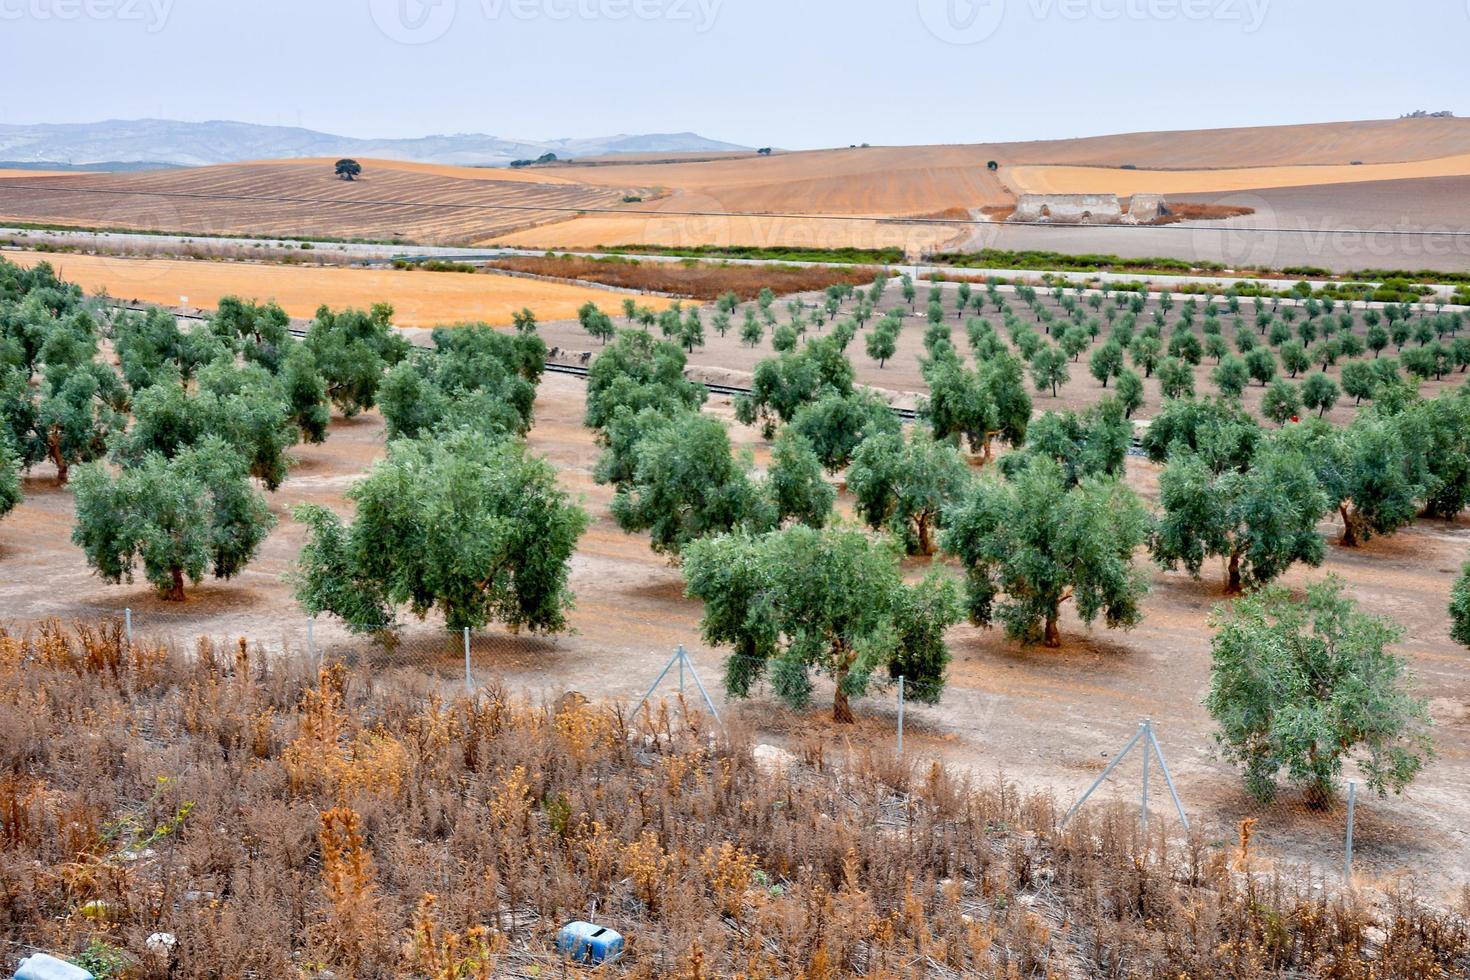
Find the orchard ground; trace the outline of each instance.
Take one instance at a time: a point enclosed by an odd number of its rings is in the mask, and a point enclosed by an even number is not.
[[[1208,569],[1204,581],[1156,570],[1142,625],[1131,633],[1089,630],[1064,608],[1064,649],[1020,648],[995,633],[961,625],[949,637],[953,659],[943,703],[935,707],[909,706],[905,747],[911,759],[937,757],[986,779],[998,772],[1024,785],[1051,790],[1065,806],[1079,795],[1146,716],[1153,721],[1191,818],[1217,848],[1234,848],[1239,821],[1256,817],[1253,849],[1284,864],[1306,863],[1327,878],[1341,869],[1343,813],[1313,814],[1288,790],[1269,808],[1252,802],[1237,773],[1211,756],[1214,726],[1201,704],[1209,680],[1209,612],[1222,598],[1219,570]],[[1391,616],[1407,630],[1400,646],[1431,705],[1439,757],[1402,798],[1359,798],[1356,849],[1359,880],[1374,884],[1402,878],[1430,898],[1450,900],[1470,877],[1470,656],[1449,640],[1446,610],[1451,582],[1470,549],[1470,519],[1425,522],[1352,551],[1331,544],[1323,569],[1295,569],[1284,581],[1297,592],[1330,572],[1341,576],[1365,611]],[[554,463],[562,483],[594,517],[573,561],[574,633],[554,640],[489,631],[476,636],[472,655],[478,676],[496,675],[529,692],[554,696],[573,689],[591,698],[637,699],[681,643],[689,649],[708,685],[718,685],[723,654],[700,643],[698,605],[684,598],[680,569],[650,551],[646,537],[623,534],[609,516],[611,491],[591,479],[599,448],[581,423],[585,388],[576,378],[548,373],[540,386],[530,447]],[[296,447],[297,464],[270,504],[280,521],[256,562],[232,582],[205,581],[182,605],[160,602],[145,582],[109,587],[92,575],[70,540],[73,501],[44,463],[24,480],[25,502],[0,525],[0,607],[14,620],[89,618],[132,609],[136,624],[189,645],[195,636],[248,636],[298,651],[305,646],[306,622],[284,577],[305,539],[305,528],[289,519],[292,505],[315,502],[346,511],[345,491],[385,452],[383,420],[374,411],[350,420],[337,418],[324,445]],[[829,758],[845,751],[891,751],[892,696],[884,693],[858,705],[859,725],[834,731],[823,704],[804,714],[775,709],[767,699],[735,712],[766,728],[765,739],[799,746],[821,741]],[[923,388],[917,367],[925,320],[908,318],[896,358],[882,369],[864,354],[862,334],[848,350],[860,379],[911,403]],[[461,668],[458,642],[432,622],[408,626],[398,650],[378,653],[384,664],[454,679]],[[719,339],[705,310],[706,346],[692,353],[691,368],[736,383],[770,350],[770,331],[755,350],[741,345],[736,327]],[[1085,352],[1058,398],[1036,393],[1036,411],[1094,404],[1105,392],[1088,372]],[[547,345],[578,355],[600,347],[571,320],[543,325]],[[757,430],[735,425],[729,399],[715,396],[706,409],[732,422],[734,439],[762,464],[766,448]],[[1127,480],[1151,504],[1156,498],[1158,466],[1130,457]],[[1136,799],[1140,761],[1136,756],[1113,779],[1107,793]],[[317,644],[330,648],[347,640],[340,629],[325,621],[316,625]],[[960,352],[968,349],[948,291],[945,308]],[[1154,780],[1155,819],[1169,820],[1162,781]],[[1159,407],[1157,381],[1149,381],[1143,418]],[[1195,371],[1200,393],[1212,393],[1208,362]],[[1329,416],[1341,424],[1352,416],[1346,397]],[[893,283],[881,308],[903,303]],[[1335,541],[1339,526],[1325,522],[1320,531]],[[1254,410],[1261,390],[1253,386],[1245,403]],[[907,569],[917,578],[927,563],[911,560]],[[617,297],[608,296],[603,308],[617,315]],[[917,309],[924,310],[927,284],[920,284]],[[1234,341],[1230,317],[1223,316],[1225,337]],[[1249,300],[1242,314],[1252,330]]]

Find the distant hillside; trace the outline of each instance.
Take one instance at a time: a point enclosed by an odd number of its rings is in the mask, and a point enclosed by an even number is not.
[[[693,133],[618,135],[586,139],[522,140],[479,134],[436,135],[410,139],[366,139],[341,136],[295,127],[265,126],[231,121],[187,122],[145,119],[72,124],[0,125],[0,160],[16,161],[16,165],[46,165],[49,170],[82,167],[121,169],[128,164],[195,166],[254,160],[344,155],[471,166],[505,166],[511,161],[554,153],[561,158],[619,153],[682,152],[741,150],[745,147],[708,139]]]

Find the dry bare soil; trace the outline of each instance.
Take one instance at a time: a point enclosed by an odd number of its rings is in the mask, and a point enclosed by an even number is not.
[[[937,708],[909,706],[906,746],[912,756],[942,758],[986,779],[999,771],[1071,803],[1146,716],[1154,721],[1189,814],[1220,847],[1234,840],[1239,820],[1257,817],[1255,844],[1269,860],[1306,863],[1327,876],[1341,865],[1343,815],[1310,813],[1288,792],[1275,806],[1260,808],[1244,793],[1239,776],[1211,756],[1213,725],[1200,703],[1209,680],[1209,611],[1222,599],[1216,574],[1196,583],[1181,573],[1156,572],[1141,627],[1129,634],[1090,630],[1068,617],[1062,651],[1020,648],[995,633],[961,625],[949,634],[954,660],[944,701]],[[581,422],[584,387],[578,379],[548,374],[540,388],[530,446],[555,464],[563,484],[595,518],[573,560],[574,634],[554,640],[489,631],[473,638],[473,669],[478,679],[502,678],[517,688],[554,697],[571,688],[588,696],[637,699],[680,644],[687,646],[707,683],[717,684],[723,655],[698,640],[699,606],[685,599],[679,569],[651,552],[644,537],[622,533],[609,516],[611,493],[591,479],[599,448]],[[1363,608],[1395,618],[1407,631],[1401,647],[1431,705],[1440,757],[1403,798],[1360,800],[1357,835],[1358,873],[1365,882],[1407,881],[1433,897],[1449,897],[1470,875],[1470,683],[1466,651],[1450,642],[1446,610],[1451,581],[1470,548],[1470,521],[1428,521],[1354,551],[1332,545],[1323,570],[1296,569],[1285,581],[1297,590],[1329,573],[1341,575]],[[42,465],[25,482],[25,503],[0,525],[0,609],[16,619],[95,616],[132,608],[136,627],[188,642],[193,635],[248,636],[298,651],[306,645],[307,625],[283,580],[305,537],[289,510],[298,503],[321,503],[346,512],[345,490],[385,451],[382,420],[373,413],[335,422],[325,445],[297,447],[298,464],[270,504],[281,521],[257,561],[233,582],[205,582],[181,605],[163,603],[142,583],[108,587],[93,576],[69,539],[73,503]],[[895,717],[891,694],[866,701],[859,726],[831,732],[820,707],[803,714],[778,708],[767,698],[721,709],[758,726],[774,741],[822,737],[831,749],[891,751]],[[431,622],[409,626],[397,651],[375,651],[323,620],[313,638],[320,648],[428,670],[452,683],[463,671],[459,643]],[[916,360],[923,325],[915,319],[903,333],[897,359],[882,369],[853,349],[860,379],[912,400],[920,388]],[[742,348],[732,334],[695,353],[693,363],[701,373],[738,380],[768,350]],[[1079,365],[1061,398],[1037,397],[1037,410],[1091,404],[1103,392]],[[572,352],[597,349],[572,321],[544,325],[547,343]],[[1128,482],[1152,503],[1159,470],[1144,460],[1129,459]],[[1137,766],[1129,763],[1103,795],[1136,799]],[[736,425],[733,436],[760,463],[767,453],[757,431]],[[716,397],[706,410],[731,420],[729,399]],[[1150,382],[1146,416],[1160,395]],[[1346,422],[1353,410],[1344,404],[1332,416]],[[1336,527],[1325,522],[1322,533],[1335,539]],[[1202,367],[1199,390],[1211,390]]]

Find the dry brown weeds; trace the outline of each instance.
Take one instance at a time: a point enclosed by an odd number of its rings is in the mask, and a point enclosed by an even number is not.
[[[128,646],[115,624],[47,625],[24,635],[0,633],[0,927],[13,960],[33,946],[76,956],[88,946],[116,954],[127,977],[418,977],[563,976],[552,954],[554,930],[567,919],[590,918],[624,932],[630,945],[614,974],[642,978],[783,977],[1319,977],[1342,980],[1463,976],[1470,963],[1465,912],[1431,908],[1402,893],[1371,904],[1296,876],[1236,871],[1236,844],[1139,833],[1137,821],[1121,810],[1085,811],[1063,831],[1052,801],[1002,782],[974,786],[938,764],[917,765],[877,756],[832,761],[814,745],[778,775],[759,769],[746,734],[720,733],[674,704],[636,718],[619,706],[531,704],[490,688],[477,699],[445,700],[428,677],[326,668],[314,674],[292,660],[237,645],[186,650]],[[157,931],[178,937],[171,956],[148,951],[146,938]]]

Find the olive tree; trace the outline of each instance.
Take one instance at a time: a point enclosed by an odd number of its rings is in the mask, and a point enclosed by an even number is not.
[[[618,408],[624,406],[636,411],[652,406],[668,415],[702,406],[708,395],[707,388],[683,377],[687,358],[682,349],[672,343],[657,340],[645,330],[622,331],[614,343],[599,354],[589,369],[584,424],[593,429],[604,429]]]
[[[1427,702],[1415,696],[1404,659],[1388,649],[1402,634],[1401,628],[1388,619],[1359,612],[1335,576],[1308,588],[1305,600],[1297,600],[1282,586],[1261,590],[1215,611],[1211,682],[1205,705],[1220,727],[1218,739],[1226,757],[1243,768],[1247,788],[1262,802],[1274,798],[1278,777],[1302,788],[1312,806],[1328,805],[1348,759],[1353,759],[1369,787],[1381,795],[1401,792],[1433,757]]]
[[[404,358],[408,352],[408,343],[394,332],[391,324],[393,309],[389,304],[373,304],[369,311],[350,309],[335,312],[324,306],[318,310],[305,341],[326,384],[329,398],[343,415],[350,417],[375,406],[384,372]]]
[[[970,479],[968,465],[953,447],[922,432],[913,432],[907,440],[898,434],[888,433],[869,438],[857,449],[847,476],[848,487],[856,499],[858,516],[874,529],[889,529],[911,555],[933,555],[936,533],[943,525],[943,511],[962,494]]]
[[[986,462],[992,458],[994,442],[998,439],[1017,447],[1024,443],[1033,410],[1033,403],[1024,383],[1021,362],[1010,353],[999,353],[980,362],[974,371],[966,369],[956,357],[936,358],[925,366],[924,375],[929,387],[928,397],[920,401],[920,415],[927,420],[936,439],[965,440],[972,451],[981,451]]]
[[[749,460],[738,459],[733,455],[727,427],[717,418],[688,411],[645,433],[632,449],[632,476],[619,490],[612,503],[612,513],[620,528],[631,533],[650,532],[655,552],[677,554],[692,540],[741,528],[768,529],[776,520],[749,476]]]
[[[71,540],[84,550],[88,564],[108,583],[132,582],[136,565],[141,561],[146,578],[166,601],[183,601],[185,580],[198,585],[207,570],[219,579],[230,579],[250,562],[275,522],[262,495],[250,485],[247,461],[220,438],[212,436],[170,458],[151,451],[135,465],[113,474],[100,462],[82,467],[73,481],[77,513]]]
[[[437,438],[390,442],[387,457],[346,493],[357,509],[350,525],[324,506],[299,506],[294,515],[310,532],[291,576],[297,600],[309,615],[333,614],[354,632],[373,633],[392,627],[402,606],[421,620],[437,608],[449,629],[480,628],[491,622],[539,633],[565,632],[573,597],[568,583],[571,555],[589,519],[558,486],[553,467],[530,454],[520,442],[463,429]]]
[[[1158,480],[1161,510],[1151,547],[1154,560],[1167,570],[1182,566],[1197,580],[1205,560],[1212,557],[1224,560],[1227,594],[1239,593],[1245,584],[1260,585],[1271,582],[1298,561],[1316,567],[1324,558],[1324,546],[1315,526],[1331,505],[1308,461],[1300,452],[1272,446],[1261,449],[1246,470],[1225,466],[1201,453],[1183,452],[1173,458]]]
[[[904,678],[911,697],[932,703],[940,699],[949,655],[943,633],[962,617],[954,580],[938,571],[914,586],[904,584],[897,555],[888,547],[853,529],[820,530],[798,526],[757,536],[726,535],[693,542],[684,554],[683,566],[688,596],[704,603],[701,630],[706,642],[734,647],[726,663],[725,686],[732,696],[745,697],[760,678],[767,675],[777,695],[796,708],[810,704],[813,672],[834,679],[833,720],[841,725],[854,721],[850,699],[864,695],[880,673]]]
[[[1461,574],[1452,587],[1450,608],[1451,626],[1451,636],[1458,643],[1470,647],[1470,562],[1463,566]]]
[[[22,498],[20,478],[20,464],[18,458],[5,439],[0,436],[0,518],[4,517],[20,504]]]
[[[1134,554],[1147,538],[1148,515],[1138,497],[1117,480],[1089,479],[1069,490],[1058,463],[1039,457],[1011,480],[983,479],[974,484],[968,495],[947,513],[942,546],[966,567],[969,617],[976,625],[989,626],[999,618],[1008,637],[1028,644],[1040,641],[1050,648],[1061,646],[1059,620],[1062,603],[1073,600],[1080,617],[1089,624],[1101,616],[1109,628],[1129,629],[1141,620],[1140,601],[1149,589],[1148,572],[1136,564]]]
[[[845,395],[834,391],[798,408],[789,426],[791,430],[806,439],[827,471],[835,473],[847,467],[855,450],[869,437],[886,434],[897,435],[900,430],[899,420],[893,409],[882,398],[868,390],[861,390]]]

